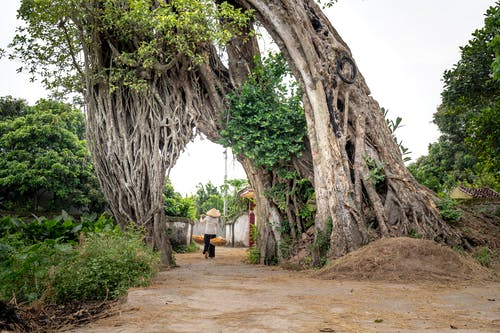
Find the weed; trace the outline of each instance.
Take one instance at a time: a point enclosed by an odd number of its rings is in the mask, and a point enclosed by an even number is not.
[[[487,247],[482,247],[479,251],[474,254],[474,258],[483,266],[487,267],[491,267],[491,266],[493,259],[493,251],[491,250]]]
[[[460,210],[455,208],[458,206],[458,202],[454,200],[449,197],[444,197],[441,201],[437,202],[437,207],[439,208],[441,216],[444,220],[450,223],[455,223],[461,218],[462,214]]]
[[[254,245],[247,250],[247,259],[250,264],[259,264],[260,262],[260,255],[261,257],[260,251],[257,247],[257,246]]]

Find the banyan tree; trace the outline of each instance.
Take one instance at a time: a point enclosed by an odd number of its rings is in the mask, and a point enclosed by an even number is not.
[[[101,187],[118,222],[123,226],[132,221],[145,226],[149,240],[162,250],[164,264],[171,261],[171,250],[164,228],[162,193],[165,177],[182,150],[198,131],[215,141],[219,139],[224,126],[222,116],[229,106],[226,95],[240,87],[251,73],[259,50],[253,26],[256,22],[265,28],[279,48],[300,85],[307,128],[307,136],[303,156],[294,158],[292,163],[301,177],[308,178],[314,187],[316,212],[314,218],[316,237],[331,223],[329,239],[330,257],[339,257],[365,244],[373,238],[407,235],[412,231],[428,238],[452,243],[458,241],[458,235],[441,219],[434,194],[416,182],[404,165],[401,155],[377,103],[371,94],[351,52],[314,0],[242,0],[220,1],[196,0],[23,0],[18,14],[27,24],[19,30],[13,45],[33,73],[42,74],[48,87],[62,87],[82,93],[87,119],[87,137]],[[275,176],[241,153],[239,158],[256,193],[259,242],[263,263],[280,257],[277,244],[280,238],[279,224],[293,218],[293,199],[287,202],[292,208],[282,210],[265,194]]]

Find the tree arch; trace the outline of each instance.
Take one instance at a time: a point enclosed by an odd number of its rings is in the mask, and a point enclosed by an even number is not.
[[[324,230],[329,219],[333,225],[330,240],[331,256],[338,257],[366,243],[372,238],[407,234],[413,231],[430,238],[453,242],[458,237],[440,218],[433,193],[418,184],[408,172],[378,106],[356,66],[349,49],[314,0],[246,0],[214,1],[215,5],[204,1],[120,1],[52,0],[34,1],[23,0],[19,14],[27,23],[14,42],[32,73],[41,73],[50,87],[60,86],[83,93],[88,123],[88,140],[102,188],[119,223],[123,225],[133,221],[145,226],[149,237],[163,253],[163,263],[171,263],[171,250],[164,229],[161,195],[166,174],[188,141],[192,139],[194,127],[216,141],[221,129],[220,115],[227,106],[225,98],[227,93],[242,84],[252,69],[253,58],[259,51],[255,37],[250,34],[249,18],[240,9],[252,9],[258,21],[266,28],[280,48],[302,87],[310,153],[294,162],[301,174],[313,181],[316,195],[316,231]],[[260,246],[264,261],[277,256],[278,226],[283,219],[275,204],[263,194],[273,181],[273,175],[244,156],[239,157],[256,192],[260,225]],[[227,43],[228,68],[224,64],[214,47]],[[63,76],[60,68],[70,69]],[[371,230],[366,227],[370,223],[376,227]]]

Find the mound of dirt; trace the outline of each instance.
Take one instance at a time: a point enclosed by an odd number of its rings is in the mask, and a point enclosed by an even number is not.
[[[429,240],[425,240],[402,237],[400,238],[388,238],[377,240],[362,248],[332,262],[313,274],[314,277],[325,279],[338,279],[409,282],[428,281],[445,282],[471,280],[481,280],[485,281],[498,280],[498,275],[477,263],[474,259],[467,255],[459,253],[444,245],[439,244]]]

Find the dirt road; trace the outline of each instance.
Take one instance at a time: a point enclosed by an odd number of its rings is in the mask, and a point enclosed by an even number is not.
[[[244,264],[245,250],[217,247],[217,256],[214,260],[204,259],[200,253],[177,255],[178,268],[161,272],[153,285],[147,288],[131,290],[125,303],[117,307],[115,315],[68,332],[144,332],[187,332],[192,333],[203,332],[218,333],[241,332],[250,333],[273,332],[335,332],[339,333],[354,332],[386,333],[399,332],[500,332],[500,283],[437,285],[433,283],[409,284],[319,280],[310,277],[308,272],[287,271],[280,268]]]

